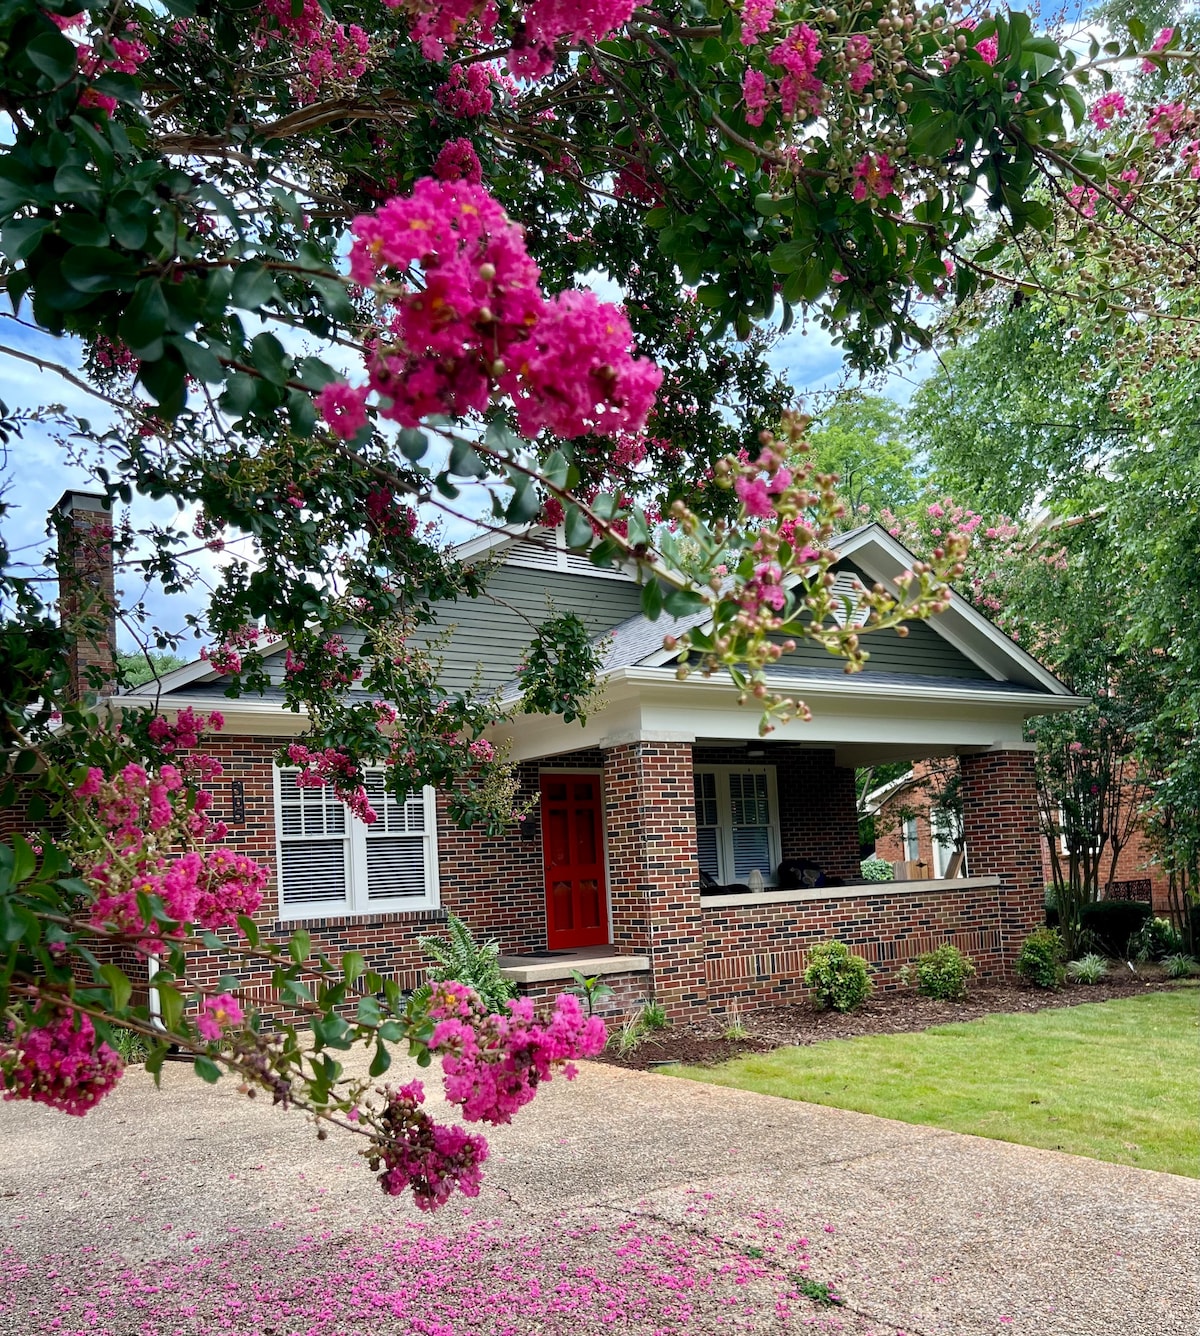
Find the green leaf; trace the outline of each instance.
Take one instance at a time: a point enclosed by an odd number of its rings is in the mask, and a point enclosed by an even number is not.
[[[279,296],[274,279],[269,271],[260,262],[252,261],[239,266],[235,273],[231,296],[232,303],[241,309],[257,310]]]
[[[641,605],[643,614],[650,620],[656,620],[662,611],[663,607],[663,597],[661,588],[656,579],[650,578],[642,588],[641,597]]]
[[[154,398],[162,415],[172,419],[180,412],[186,399],[186,382],[185,371],[182,361],[173,349],[164,349],[163,354],[156,360],[143,361],[139,370],[139,379]]]
[[[245,915],[238,915],[237,924],[248,944],[252,948],[257,947],[259,940],[258,928],[253,919]]]
[[[591,523],[577,507],[571,506],[566,510],[565,519],[565,537],[567,546],[574,550],[584,549],[590,547],[594,537]]]
[[[504,518],[507,523],[516,525],[527,523],[538,516],[542,508],[542,499],[532,482],[525,474],[512,475],[513,493],[504,511]]]
[[[210,349],[189,339],[172,336],[169,340],[170,345],[176,348],[180,354],[189,374],[198,380],[208,383],[219,383],[225,379],[225,370],[220,362]]]
[[[706,606],[706,600],[696,592],[689,590],[671,589],[666,594],[663,601],[663,605],[668,613],[676,617],[683,617],[700,610]]]
[[[92,293],[110,291],[126,291],[134,286],[136,268],[132,260],[114,253],[109,247],[75,246],[61,260],[62,274],[76,291]]]
[[[428,438],[423,431],[406,427],[397,433],[397,443],[402,454],[411,462],[415,463],[420,461],[428,451],[429,443]]]
[[[486,476],[488,470],[487,466],[469,443],[461,438],[455,438],[452,444],[448,466],[449,473],[458,477],[479,478]]]
[[[343,972],[347,985],[352,987],[362,975],[366,966],[365,957],[361,952],[351,951],[343,953],[341,963]]]
[[[128,978],[122,970],[114,964],[109,963],[102,966],[99,972],[100,977],[108,986],[112,994],[113,1008],[118,1013],[123,1012],[129,1002],[132,991],[132,986]]]
[[[76,48],[61,32],[55,30],[42,33],[25,47],[25,55],[34,67],[58,84],[64,84],[75,75],[77,67]],[[16,52],[10,51],[7,56],[10,60]]]
[[[306,930],[301,928],[294,931],[288,945],[289,954],[296,963],[300,964],[309,957],[311,949],[311,934]]]
[[[377,1044],[375,1054],[369,1068],[369,1075],[374,1078],[383,1075],[390,1067],[392,1059],[389,1051],[382,1041]]]
[[[147,277],[139,281],[134,288],[133,295],[118,324],[118,332],[122,340],[137,357],[147,360],[154,360],[162,356],[164,351],[163,338],[167,327],[168,307],[158,278]]]
[[[160,1013],[164,1024],[168,1030],[178,1032],[184,1009],[184,998],[178,989],[171,983],[159,981],[157,977],[151,987],[157,992]]]
[[[379,1025],[381,1016],[378,1001],[372,996],[363,996],[358,1000],[356,1016],[361,1024],[373,1026]]]
[[[11,875],[11,885],[17,886],[26,881],[34,874],[37,864],[36,855],[30,845],[20,833],[13,833],[12,844],[13,857]]]
[[[217,1064],[210,1058],[204,1055],[198,1055],[194,1061],[194,1072],[207,1083],[214,1084],[220,1079],[221,1071]]]
[[[261,332],[253,338],[250,348],[252,364],[268,382],[277,385],[285,384],[289,376],[292,360],[277,337],[269,332]]]

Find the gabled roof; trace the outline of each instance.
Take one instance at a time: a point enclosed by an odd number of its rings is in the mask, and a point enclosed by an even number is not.
[[[1023,650],[968,601],[952,590],[949,608],[926,624],[997,683],[1013,683],[1058,696],[1071,697],[1071,691],[1031,655]],[[870,578],[896,593],[895,576],[910,567],[919,559],[876,522],[836,535],[829,544],[840,560],[851,559]],[[662,638],[709,624],[707,611],[689,617],[649,623],[636,617],[616,628],[606,667],[666,665],[674,660],[678,651],[662,649]],[[659,637],[657,647],[639,658],[626,657],[643,651],[655,631]],[[786,671],[786,664],[781,660],[780,671]],[[644,630],[635,624],[645,622]]]

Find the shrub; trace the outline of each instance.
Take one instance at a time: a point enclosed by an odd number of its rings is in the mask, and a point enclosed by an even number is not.
[[[917,991],[920,995],[939,1000],[960,1000],[967,995],[967,979],[975,973],[973,961],[952,944],[948,943],[916,958],[912,971],[915,976]]]
[[[1182,952],[1171,955],[1164,961],[1167,977],[1171,979],[1187,978],[1196,973],[1200,966],[1193,957]]]
[[[875,883],[893,881],[894,871],[891,862],[875,857],[871,857],[863,860],[860,865],[862,877],[868,882]]]
[[[145,1035],[122,1027],[113,1027],[111,1038],[111,1045],[126,1065],[144,1062],[150,1052],[150,1044]]]
[[[1055,989],[1061,986],[1066,975],[1062,963],[1064,952],[1062,939],[1057,929],[1043,928],[1035,931],[1026,938],[1016,963],[1017,975],[1040,988]]]
[[[872,990],[868,963],[863,957],[853,954],[845,944],[835,939],[818,945],[812,948],[804,975],[804,983],[814,990],[814,1000],[818,1009],[832,1009],[839,1012],[848,1012],[862,1005]]]
[[[1140,962],[1162,960],[1182,952],[1184,944],[1183,935],[1169,920],[1157,916],[1146,919],[1139,930],[1130,938],[1129,947],[1131,955]]]
[[[1103,952],[1111,957],[1125,957],[1131,937],[1141,929],[1143,924],[1152,915],[1149,903],[1137,901],[1099,901],[1082,907],[1079,922],[1080,929],[1094,932]]]
[[[421,948],[435,964],[428,977],[434,982],[453,981],[472,987],[491,1012],[503,1013],[516,991],[513,984],[501,974],[497,962],[499,947],[496,940],[477,943],[464,921],[451,913],[447,919],[448,939],[426,937],[421,939]]]
[[[667,1026],[668,1021],[665,1009],[661,1004],[651,1001],[647,1001],[641,1007],[637,1017],[643,1029],[649,1032],[661,1030]]]
[[[1074,982],[1093,986],[1107,976],[1109,972],[1107,962],[1103,956],[1095,953],[1090,953],[1069,963],[1066,968],[1067,976]]]

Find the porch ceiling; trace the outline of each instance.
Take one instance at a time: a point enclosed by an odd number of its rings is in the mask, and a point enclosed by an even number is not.
[[[764,744],[758,730],[760,711],[751,705],[740,706],[731,680],[725,674],[706,679],[698,675],[679,682],[672,668],[624,668],[605,677],[599,706],[583,725],[567,725],[554,716],[518,716],[491,731],[494,739],[507,742],[512,760],[524,761],[590,747],[609,747],[635,741],[695,741],[699,739],[769,745],[769,741],[783,741],[836,750],[839,765],[915,758],[998,747],[1021,749],[1025,719],[1032,715],[1076,709],[1082,700],[970,682],[889,682],[882,674],[870,679],[832,674],[827,679],[809,676],[794,683],[795,694],[812,708],[812,722],[794,721],[775,730]]]

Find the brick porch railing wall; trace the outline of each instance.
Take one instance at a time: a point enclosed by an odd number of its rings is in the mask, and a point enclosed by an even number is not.
[[[698,887],[692,751],[690,744],[637,742],[605,750],[605,794],[613,945],[625,953],[650,955],[652,966],[649,982],[655,997],[673,1019],[683,1019],[706,1009],[702,919]]]
[[[705,963],[710,1009],[724,1013],[735,1002],[741,1009],[796,1004],[807,996],[803,975],[811,948],[836,936],[869,961],[875,988],[895,989],[901,967],[919,954],[950,941],[973,959],[979,978],[998,978],[1008,971],[1004,913],[996,887],[963,887],[914,893],[864,887],[863,895],[750,905],[714,905],[704,907]]]
[[[1012,968],[1024,937],[1044,922],[1044,897],[1034,758],[1032,750],[999,750],[960,756],[964,835],[973,874],[1001,876],[1002,931],[1008,968]]]

